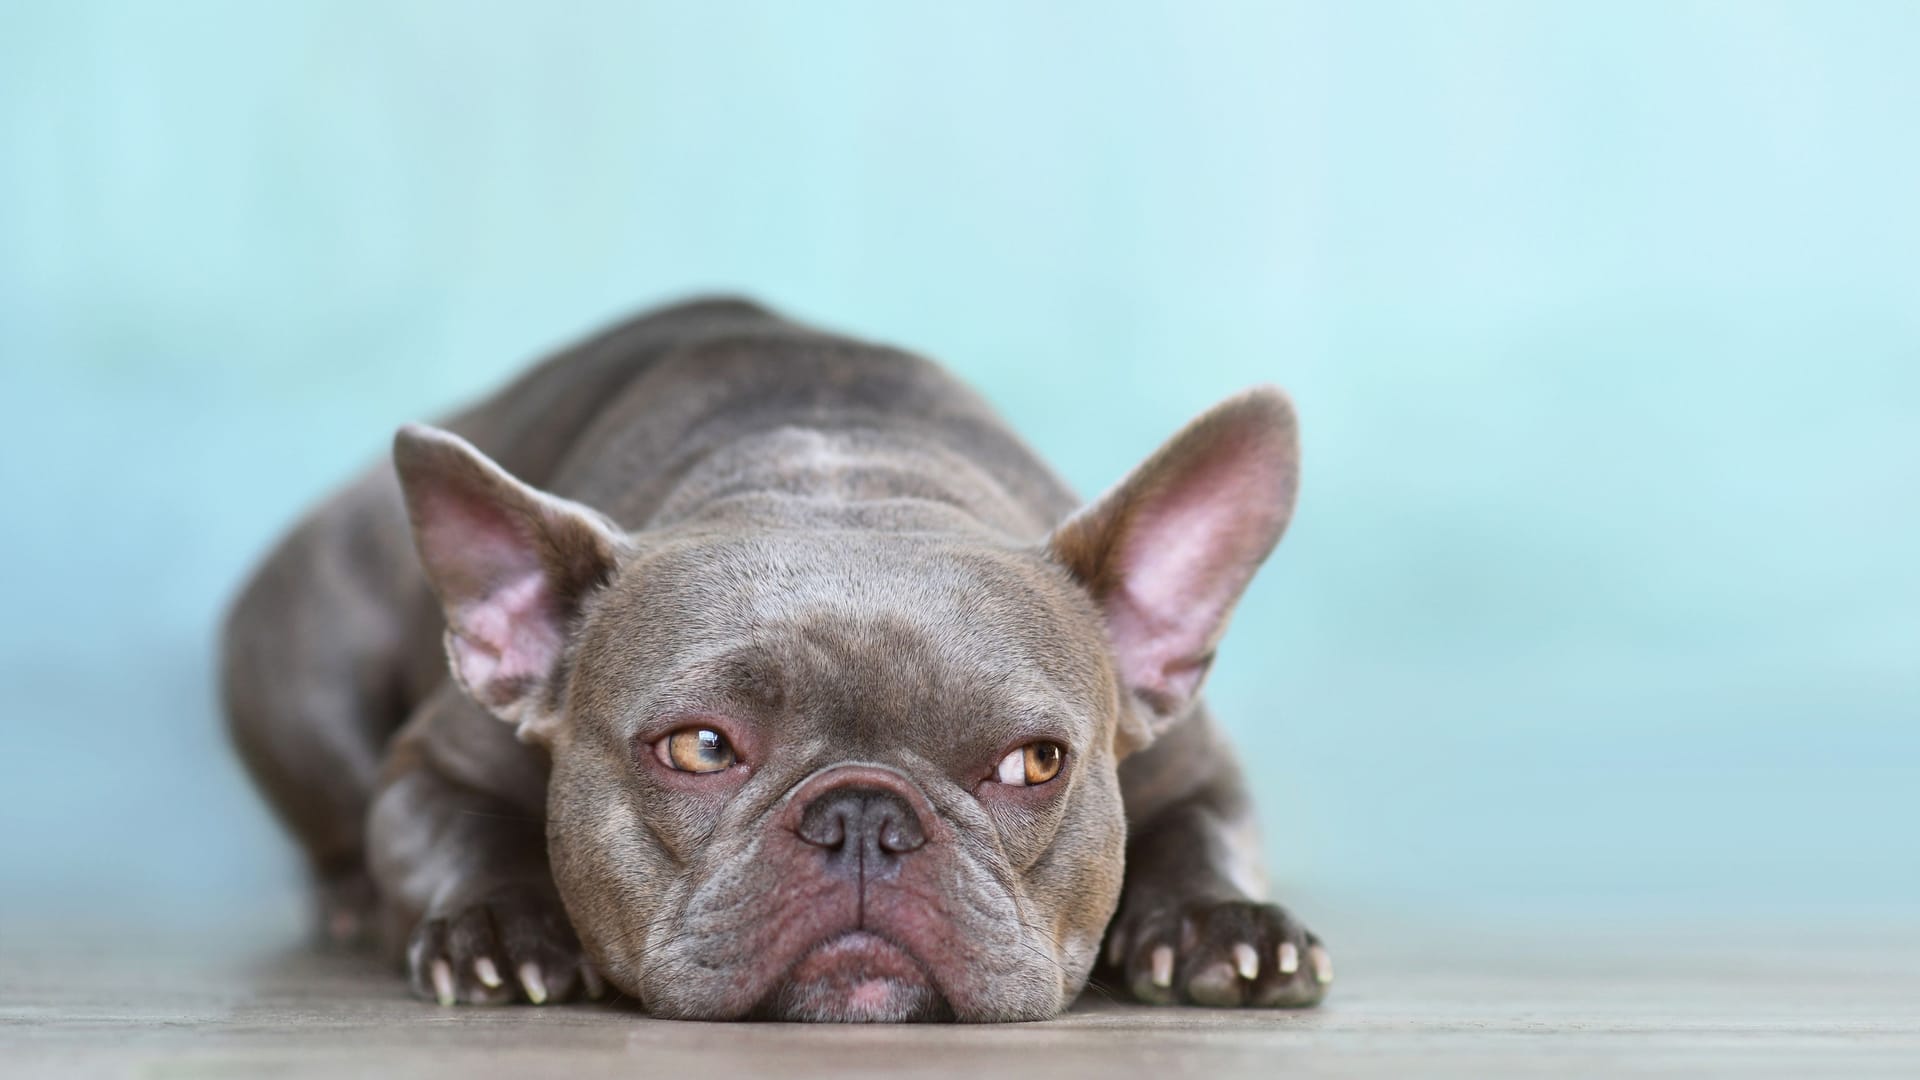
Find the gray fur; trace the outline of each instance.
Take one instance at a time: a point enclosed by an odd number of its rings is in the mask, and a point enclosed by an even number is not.
[[[742,301],[705,301],[646,315],[555,358],[445,427],[403,431],[393,465],[381,464],[307,518],[253,578],[228,621],[224,674],[230,723],[247,764],[310,855],[334,935],[378,925],[422,996],[468,1001],[559,1000],[609,982],[663,1016],[1006,1020],[1052,1016],[1080,993],[1110,933],[1117,979],[1142,998],[1226,1004],[1311,1004],[1325,988],[1310,972],[1277,972],[1277,949],[1318,950],[1318,941],[1261,897],[1251,814],[1232,755],[1190,687],[1204,671],[1231,599],[1169,684],[1138,679],[1108,638],[1108,617],[1130,596],[1119,576],[1168,492],[1211,470],[1254,475],[1264,508],[1229,545],[1234,595],[1284,528],[1294,477],[1292,414],[1276,391],[1243,395],[1197,423],[1107,499],[1086,510],[984,403],[929,360],[801,327]],[[820,797],[851,788],[880,792],[926,830],[926,844],[850,884],[830,875],[793,825]],[[494,563],[472,560],[445,507],[481,508],[513,545],[554,634],[498,639]],[[717,778],[659,769],[648,748],[670,730],[702,718],[728,726],[743,763]],[[1030,789],[982,783],[1005,751],[1041,737],[1068,748],[1060,778]],[[855,929],[900,947],[873,960],[839,960],[823,950]],[[1249,942],[1268,959],[1256,978],[1221,978],[1221,959]],[[534,965],[540,985],[487,985],[481,958],[503,973]],[[843,975],[857,985],[918,987],[889,997],[841,994]],[[1176,978],[1155,984],[1154,949],[1178,953]],[[888,963],[918,969],[890,982]]]

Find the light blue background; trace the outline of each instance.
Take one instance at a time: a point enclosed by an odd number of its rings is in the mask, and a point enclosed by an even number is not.
[[[494,4],[12,2],[0,7],[0,597],[1,912],[114,910],[184,917],[285,900],[295,863],[225,752],[209,692],[213,621],[244,569],[294,513],[381,448],[397,421],[432,415],[632,307],[711,288],[748,291],[803,316],[931,352],[977,383],[1084,492],[1101,489],[1198,408],[1255,380],[1285,383],[1305,418],[1307,480],[1295,527],[1242,609],[1213,690],[1260,780],[1276,875],[1316,901],[1316,922],[1357,910],[1499,920],[1913,919],[1920,891],[1920,6],[1909,4]]]

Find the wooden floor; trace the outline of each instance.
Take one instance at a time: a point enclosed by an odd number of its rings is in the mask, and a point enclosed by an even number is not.
[[[288,945],[209,937],[67,935],[9,927],[0,936],[0,1075],[153,1077],[435,1075],[467,1077],[786,1077],[911,1076],[1176,1077],[1593,1075],[1920,1076],[1920,950],[1867,941],[1824,950],[1794,939],[1696,948],[1681,941],[1557,945],[1550,939],[1489,948],[1357,948],[1344,957],[1331,1001],[1316,1012],[1284,1013],[1139,1008],[1091,999],[1053,1023],[998,1026],[853,1027],[669,1022],[612,1005],[443,1009],[410,1000],[395,977],[367,958],[319,955]]]

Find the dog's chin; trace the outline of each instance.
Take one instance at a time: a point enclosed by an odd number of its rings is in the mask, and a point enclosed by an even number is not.
[[[903,1022],[952,1020],[952,1010],[919,963],[909,953],[886,939],[863,931],[850,931],[821,942],[799,960],[754,1012],[764,1019],[822,1022]]]

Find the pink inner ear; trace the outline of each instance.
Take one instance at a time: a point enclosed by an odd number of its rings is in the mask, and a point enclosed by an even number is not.
[[[1285,475],[1260,453],[1223,453],[1190,467],[1177,483],[1154,493],[1136,510],[1116,555],[1117,584],[1106,599],[1109,633],[1125,678],[1137,689],[1179,700],[1192,696],[1206,671],[1213,647],[1232,608],[1272,544],[1286,507]]]
[[[461,679],[482,703],[499,709],[522,697],[554,668],[563,645],[545,575],[537,570],[496,587],[479,600],[461,605],[453,611],[451,648]]]
[[[561,651],[562,641],[550,582],[535,550],[512,516],[484,497],[468,498],[461,493],[447,493],[423,502],[420,540],[423,556],[430,561],[447,606],[451,632],[449,643],[457,674],[478,701],[496,709],[510,705],[550,672]]]

